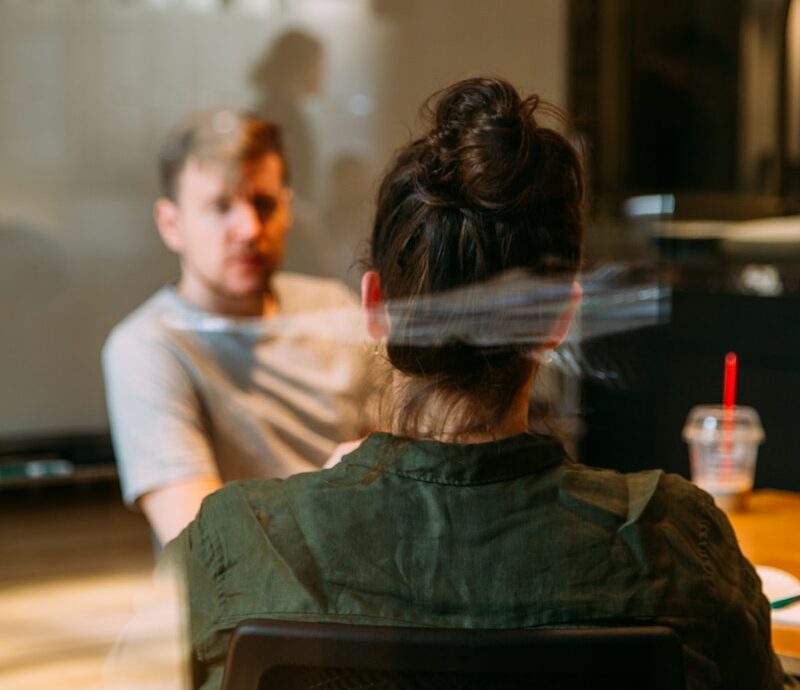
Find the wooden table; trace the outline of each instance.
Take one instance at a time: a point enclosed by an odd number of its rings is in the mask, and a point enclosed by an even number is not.
[[[782,569],[800,578],[800,493],[766,490],[759,490],[751,496],[746,510],[728,514],[744,554],[754,564],[771,566]],[[779,655],[800,662],[800,627],[773,625],[773,646]],[[795,667],[795,663],[785,665]]]

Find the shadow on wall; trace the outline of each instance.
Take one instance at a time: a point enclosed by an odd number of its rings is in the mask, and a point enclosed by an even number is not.
[[[296,195],[304,199],[314,198],[314,184],[313,173],[315,162],[316,148],[310,126],[301,108],[301,102],[306,97],[319,94],[322,88],[322,78],[324,67],[324,47],[319,39],[301,30],[290,30],[277,37],[253,67],[250,76],[251,82],[260,94],[254,109],[259,115],[279,125],[282,129],[289,163],[291,183]]]
[[[328,246],[317,208],[314,172],[316,165],[317,147],[311,126],[302,108],[303,99],[316,96],[321,92],[325,53],[322,41],[303,30],[293,29],[281,34],[270,44],[251,70],[250,80],[260,95],[253,110],[259,115],[281,127],[289,170],[289,181],[294,193],[292,230],[287,241],[286,268],[304,273],[319,275],[331,275],[325,266]]]

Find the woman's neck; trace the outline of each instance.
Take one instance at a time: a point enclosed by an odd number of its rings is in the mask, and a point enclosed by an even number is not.
[[[458,397],[454,394],[432,393],[419,408],[413,435],[416,438],[455,443],[481,443],[515,435],[528,431],[529,396],[533,378],[532,372],[503,414],[492,419],[488,410],[485,424],[482,429],[475,429],[470,419],[469,411],[481,403],[464,396]],[[414,382],[408,377],[395,370],[392,385],[397,400],[402,399]],[[392,432],[408,435],[397,417],[392,420]]]

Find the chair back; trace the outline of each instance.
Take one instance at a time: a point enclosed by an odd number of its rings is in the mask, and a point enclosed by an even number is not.
[[[684,690],[685,685],[681,642],[673,630],[662,626],[595,628],[491,630],[392,627],[268,620],[242,621],[234,631],[227,656],[222,690],[372,690],[517,689],[547,689]]]

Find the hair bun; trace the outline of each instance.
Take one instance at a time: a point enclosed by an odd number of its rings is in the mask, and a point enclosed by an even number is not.
[[[432,118],[432,127],[425,140],[428,155],[420,157],[418,183],[429,202],[437,205],[476,206],[485,210],[497,212],[511,211],[530,199],[533,164],[537,146],[537,128],[533,114],[538,104],[536,95],[523,101],[514,88],[500,79],[481,78],[458,83],[436,95],[436,103],[428,108]]]

